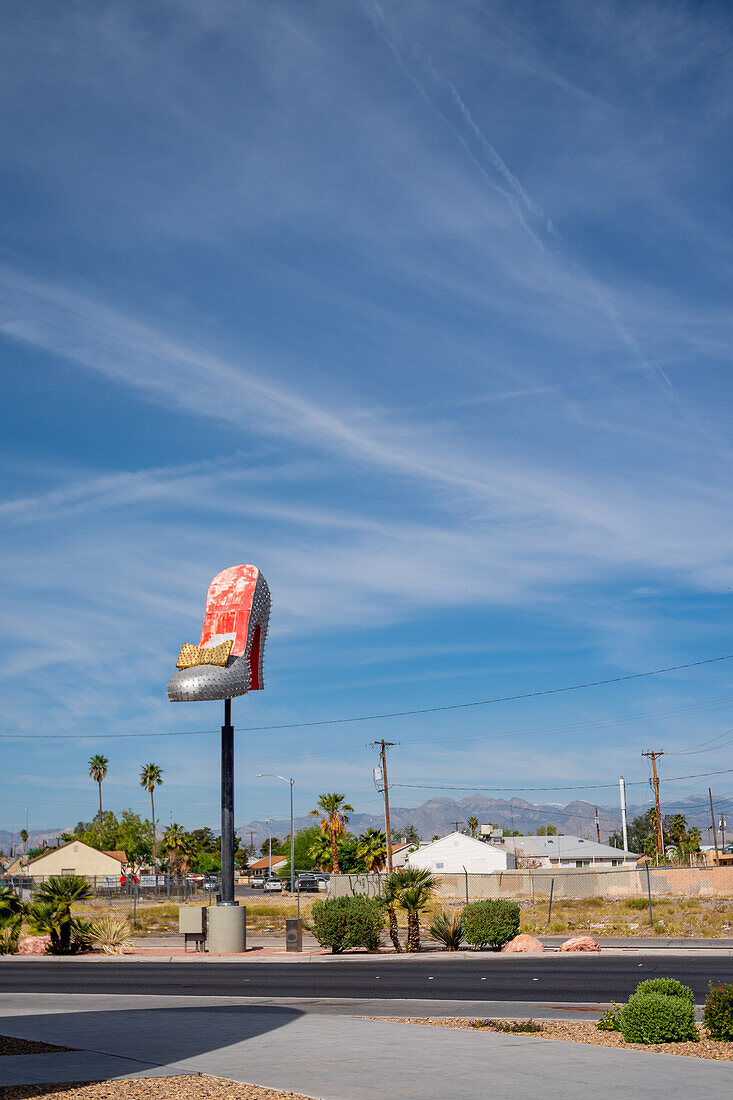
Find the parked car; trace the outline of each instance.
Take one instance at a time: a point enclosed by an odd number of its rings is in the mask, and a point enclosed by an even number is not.
[[[262,874],[256,874],[252,876],[251,885],[252,888],[260,888],[264,887],[265,880],[265,876]]]
[[[205,879],[203,883],[201,883],[201,889],[205,891],[217,891],[220,887],[220,882],[216,879]]]
[[[264,892],[281,892],[283,887],[282,881],[278,878],[269,878],[264,881],[263,888]]]
[[[318,877],[314,874],[302,874],[298,876],[297,885],[300,892],[319,892],[319,882]]]

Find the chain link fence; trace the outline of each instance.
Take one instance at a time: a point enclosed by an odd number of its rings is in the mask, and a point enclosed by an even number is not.
[[[215,896],[219,889],[218,879],[210,878],[204,881],[193,881],[184,877],[160,874],[145,875],[105,876],[78,876],[86,878],[95,900],[105,901],[112,907],[129,907],[135,902],[145,903],[189,902],[195,898],[206,900],[209,895]],[[6,875],[0,880],[2,884],[11,886],[24,901],[30,901],[40,886],[54,876]]]
[[[464,902],[496,898],[516,899],[548,898],[552,895],[557,900],[600,898],[622,900],[636,897],[733,898],[733,867],[657,867],[646,864],[633,867],[599,868],[542,868],[478,874],[467,872],[434,875],[437,885],[435,896],[438,900]],[[374,896],[380,894],[385,873],[377,874],[357,874],[330,876],[329,897],[363,894]]]

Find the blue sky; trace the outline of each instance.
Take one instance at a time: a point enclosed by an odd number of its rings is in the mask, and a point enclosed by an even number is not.
[[[234,704],[236,724],[257,726],[440,705],[595,680],[731,652],[731,56],[733,13],[726,3],[317,2],[79,3],[6,3],[0,18],[3,129],[0,276],[0,347],[2,355],[2,732],[2,757],[0,827],[29,815],[32,828],[63,826],[94,814],[96,794],[85,764],[94,751],[109,756],[108,806],[146,808],[136,773],[151,758],[165,770],[160,816],[190,825],[217,820],[218,747],[216,732],[218,704],[169,705],[164,688],[182,641],[197,641],[206,584],[224,566],[251,560],[267,575],[274,599],[264,690]],[[237,822],[287,813],[287,789],[253,777],[262,769],[295,775],[301,813],[323,789],[343,790],[358,810],[377,811],[370,739],[393,740],[392,780],[427,786],[394,791],[397,804],[417,804],[441,783],[522,788],[646,778],[642,749],[684,750],[732,728],[729,663],[592,691],[401,720],[237,735]],[[726,748],[662,761],[668,776],[733,767]],[[701,778],[664,787],[667,800],[707,791]],[[721,797],[733,791],[726,775],[711,780]],[[614,791],[580,792],[615,805]]]

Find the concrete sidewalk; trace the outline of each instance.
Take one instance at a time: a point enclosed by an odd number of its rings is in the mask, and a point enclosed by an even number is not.
[[[135,1061],[114,1066],[114,1077],[168,1073],[202,1073],[299,1093],[322,1100],[374,1100],[375,1093],[391,1100],[474,1100],[481,1096],[506,1093],[521,1100],[587,1100],[588,1094],[607,1092],[611,1086],[622,1094],[638,1093],[648,1100],[668,1100],[701,1092],[709,1100],[728,1100],[733,1090],[733,1064],[602,1048],[547,1040],[370,1021],[334,1011],[327,1003],[248,1001],[236,998],[148,997],[20,994],[0,996],[0,1033],[81,1048],[88,1053],[90,1074],[100,1055]],[[30,1056],[29,1073],[45,1073],[49,1081],[69,1080],[69,1068],[60,1055]],[[351,1009],[371,1014],[379,1011],[378,1002],[366,1001]],[[83,1054],[78,1052],[72,1069],[76,1080],[84,1076]],[[430,1003],[430,1015],[448,1015],[439,1001]],[[11,1083],[2,1078],[4,1058],[0,1059],[0,1083]],[[487,1014],[488,1002],[482,1002],[482,1015]],[[396,1014],[397,1004],[390,1002],[391,1014]]]

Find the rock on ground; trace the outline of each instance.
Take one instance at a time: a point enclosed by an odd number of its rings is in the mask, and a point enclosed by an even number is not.
[[[502,947],[501,951],[505,953],[536,953],[544,951],[544,946],[541,941],[537,938],[528,934],[519,934]]]
[[[602,947],[591,937],[586,935],[573,937],[563,943],[559,949],[562,952],[600,952]]]
[[[42,955],[46,953],[46,949],[50,942],[50,936],[43,935],[41,936],[31,936],[20,939],[18,946],[17,953],[21,955]]]

